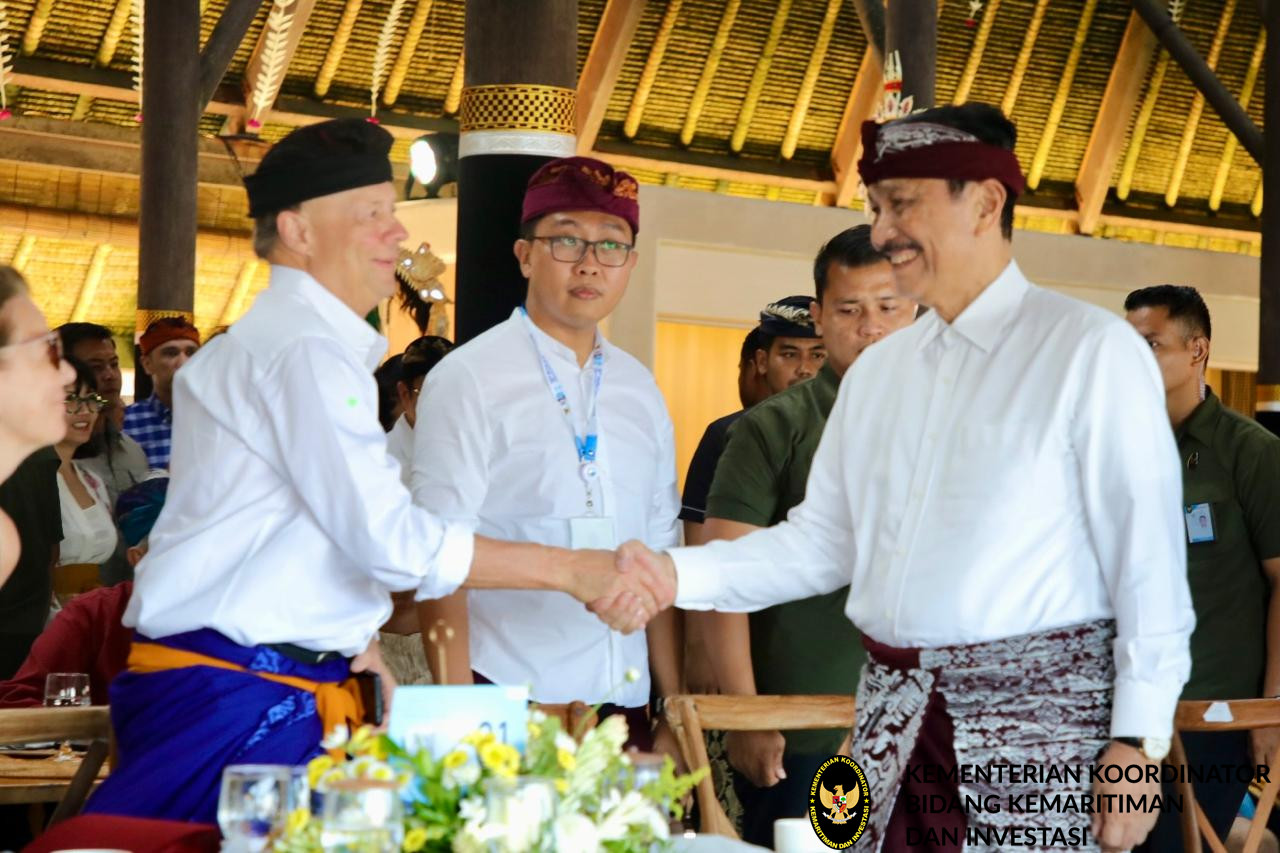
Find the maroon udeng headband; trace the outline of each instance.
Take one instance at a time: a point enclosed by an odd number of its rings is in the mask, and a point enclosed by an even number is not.
[[[858,167],[863,182],[868,185],[890,178],[932,178],[966,180],[982,180],[993,178],[1000,181],[1015,198],[1025,190],[1025,180],[1014,152],[982,141],[967,132],[943,124],[896,121],[881,125],[867,120],[862,126],[863,151]]]

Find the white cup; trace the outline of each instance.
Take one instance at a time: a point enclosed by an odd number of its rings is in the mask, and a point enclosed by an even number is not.
[[[829,853],[829,848],[818,838],[810,820],[806,818],[784,818],[774,822],[774,848],[777,853]]]

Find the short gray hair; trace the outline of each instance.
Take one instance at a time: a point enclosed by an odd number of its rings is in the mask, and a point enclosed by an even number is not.
[[[295,205],[281,210],[268,212],[254,218],[252,243],[255,254],[260,258],[267,259],[279,240],[279,233],[277,225],[277,218],[280,213],[287,211],[297,211],[299,206]]]

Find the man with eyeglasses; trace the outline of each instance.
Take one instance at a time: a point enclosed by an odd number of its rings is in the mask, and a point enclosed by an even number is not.
[[[651,373],[632,357],[603,339],[597,328],[623,297],[636,259],[634,244],[639,218],[637,183],[632,177],[592,158],[572,157],[547,163],[529,181],[514,251],[528,284],[527,300],[502,323],[453,351],[428,377],[417,404],[420,418],[430,412],[431,430],[416,430],[412,490],[416,501],[441,517],[476,525],[479,533],[573,548],[612,548],[632,538],[652,546],[678,541],[673,427]],[[571,598],[555,592],[477,590],[419,604],[422,628],[447,638],[451,629],[452,639],[427,654],[438,682],[531,684],[533,700],[543,703],[605,703],[602,714],[622,713],[629,721],[632,743],[649,746],[650,664],[660,695],[677,690],[678,675],[670,610],[660,615],[644,634],[624,636],[603,626]],[[635,682],[625,677],[632,668],[642,674]]]

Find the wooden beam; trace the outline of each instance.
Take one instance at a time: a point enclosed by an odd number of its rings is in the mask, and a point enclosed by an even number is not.
[[[941,4],[936,0],[894,0],[887,5],[885,49],[889,55],[896,54],[901,64],[903,99],[912,98],[915,110],[934,107],[937,57],[937,19]]]
[[[426,26],[434,0],[417,0],[413,15],[410,20],[407,31],[385,85],[382,94],[383,103],[388,106],[394,105]]]
[[[1262,133],[1190,43],[1165,8],[1156,0],[1131,0],[1133,5],[1170,55],[1181,67],[1229,129],[1235,134],[1255,161],[1262,165],[1264,158],[1264,146]]]
[[[762,171],[752,171],[743,167],[748,164],[740,158],[654,148],[602,141],[590,155],[624,168],[632,168],[691,177],[742,182],[819,192],[835,193],[835,181],[822,178],[806,169],[792,165],[787,166],[790,174],[782,175],[762,170],[771,168],[777,169],[779,165],[766,161],[761,164]],[[663,156],[680,156],[680,160],[667,160]]]
[[[780,150],[783,159],[791,159],[794,155],[812,97],[813,92],[827,52],[843,0],[828,0],[826,12],[820,27],[817,39],[812,49],[806,71],[796,98]]]
[[[449,84],[443,106],[444,112],[448,115],[455,115],[459,112],[461,96],[464,87],[465,75],[465,49],[459,53],[455,68]]]
[[[1262,210],[1262,238],[1259,319],[1258,402],[1272,401],[1280,384],[1280,203],[1280,134],[1274,132],[1266,137],[1262,187],[1272,203]],[[1263,124],[1272,128],[1280,127],[1280,1],[1269,0],[1264,25],[1267,34],[1266,65],[1263,92]],[[1274,419],[1272,412],[1268,417]]]
[[[245,298],[262,262],[256,257],[246,261],[242,266],[218,322],[222,326],[228,326],[240,317],[243,312]]]
[[[100,243],[95,248],[90,264],[83,281],[73,310],[69,318],[69,322],[83,322],[88,318],[93,301],[105,270],[106,263],[114,249],[110,244]]]
[[[1044,128],[1041,133],[1027,178],[1027,187],[1033,191],[1038,187],[1048,160],[1065,108],[1097,5],[1098,0],[1086,0],[1078,20],[1072,45],[1065,65],[1059,76],[1058,84]]]
[[[1209,209],[1215,212],[1220,209],[1222,198],[1238,146],[1238,140],[1234,135],[1229,133],[1226,140],[1209,198]],[[1260,29],[1239,98],[1241,107],[1247,110],[1254,91],[1265,55],[1266,39],[1265,29]]]
[[[1131,12],[1075,182],[1077,206],[1080,212],[1079,227],[1082,234],[1092,234],[1098,223],[1116,166],[1122,153],[1130,120],[1137,105],[1148,70],[1157,48],[1155,36],[1135,12]]]
[[[109,244],[118,249],[136,251],[139,239],[139,226],[136,217],[118,217],[42,208],[0,202],[0,230],[20,233],[31,238],[31,247],[40,238],[75,240]],[[209,255],[246,257],[252,255],[252,240],[246,232],[205,228],[199,231],[197,238],[197,251],[203,256]],[[13,263],[29,260],[31,249],[25,257],[20,254],[24,244],[21,242]]]
[[[199,64],[201,105],[207,104],[212,98],[238,48],[243,41],[264,0],[229,0],[200,54]]]
[[[100,66],[106,66],[110,64],[114,57],[125,27],[128,22],[133,0],[117,0],[96,56],[96,64]]]
[[[727,0],[722,11],[720,21],[710,50],[705,58],[680,135],[681,143],[687,147],[691,144],[696,132],[696,127],[707,102],[709,91],[728,43],[742,0]]]
[[[281,86],[304,33],[315,5],[315,0],[286,0],[274,3],[246,67],[242,83],[243,98],[248,110],[247,119],[250,127],[274,106]]]
[[[869,46],[865,52],[854,81],[837,134],[831,157],[831,162],[836,185],[835,206],[848,207],[855,197],[860,181],[857,169],[857,162],[861,155],[861,125],[873,117],[882,92],[882,81],[883,75],[881,62],[874,49]]]
[[[331,38],[326,56],[318,73],[314,86],[314,92],[317,97],[324,97],[328,92],[334,75],[342,60],[362,4],[362,0],[347,0],[341,19]]]
[[[38,47],[44,31],[49,21],[54,0],[39,0],[32,12],[21,45],[22,54],[29,55],[35,52]]]
[[[645,108],[682,5],[682,0],[668,0],[668,4],[645,63],[623,126],[623,134],[628,138],[633,138],[638,131]]]
[[[961,76],[953,96],[953,105],[959,105],[966,102],[978,72],[1000,5],[1000,0],[988,0],[982,13],[983,17],[969,51],[965,69]]]
[[[603,12],[589,52],[579,77],[576,96],[577,148],[579,155],[592,151],[619,76],[646,5],[646,0],[609,0]]]
[[[737,122],[730,138],[730,148],[735,154],[742,151],[773,60],[782,37],[793,0],[776,0],[772,23],[762,51],[757,60]]]
[[[1165,204],[1172,208],[1176,205],[1204,107],[1205,97],[1199,89],[1193,99],[1191,110],[1185,123],[1177,154],[1167,187],[1165,197]],[[1226,0],[1218,20],[1218,26],[1205,64],[1210,72],[1214,72],[1232,20],[1236,5],[1236,0]]]
[[[23,233],[20,239],[10,264],[14,269],[20,273],[24,272],[27,265],[34,250],[37,239],[35,235],[28,233]]]
[[[1007,116],[1012,117],[1017,98],[1041,27],[1047,11],[1049,0],[1038,0],[1027,27],[1020,50],[1009,78],[1001,105],[1002,112]]]
[[[854,6],[869,48],[874,52],[878,62],[882,65],[885,46],[885,24],[886,14],[883,0],[854,0]]]

